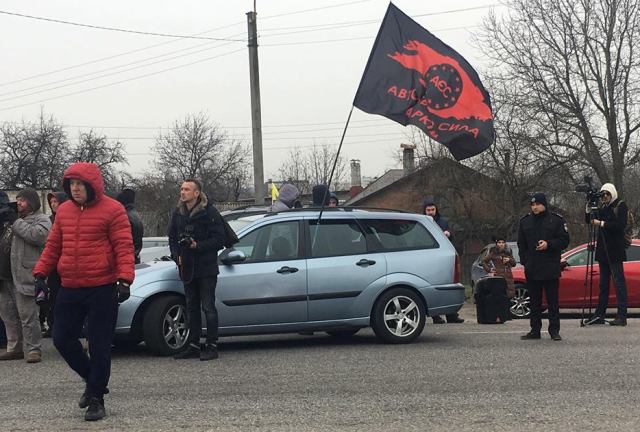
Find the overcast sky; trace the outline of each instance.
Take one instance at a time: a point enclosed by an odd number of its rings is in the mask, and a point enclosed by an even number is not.
[[[137,174],[148,168],[155,136],[175,120],[202,111],[234,137],[251,145],[251,127],[246,12],[253,10],[253,1],[243,0],[135,1],[1,0],[0,11],[97,26],[182,36],[191,35],[222,40],[176,38],[110,31],[0,14],[0,121],[36,121],[41,108],[66,126],[71,140],[77,139],[78,130],[92,127],[110,137],[125,142],[130,164],[128,171]],[[389,2],[382,0],[319,0],[315,1],[257,0],[265,178],[277,178],[277,169],[292,148],[302,150],[316,143],[337,145],[376,34]],[[482,74],[483,60],[471,42],[483,19],[492,9],[504,11],[498,0],[452,0],[446,1],[396,0],[394,4],[464,56]],[[377,176],[398,165],[393,157],[408,130],[383,117],[366,114],[355,109],[342,154],[361,160],[363,176]]]

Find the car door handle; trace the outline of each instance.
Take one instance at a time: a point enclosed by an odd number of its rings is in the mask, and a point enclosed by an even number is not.
[[[299,268],[284,266],[277,270],[277,273],[283,274],[286,273],[294,273],[299,271]]]
[[[355,264],[358,266],[364,266],[375,265],[377,261],[365,259],[362,259]]]

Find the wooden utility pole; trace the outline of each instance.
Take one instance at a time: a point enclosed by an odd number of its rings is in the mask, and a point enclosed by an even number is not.
[[[258,54],[257,27],[255,5],[254,3],[254,11],[247,13],[250,78],[251,104],[252,126],[253,154],[254,178],[255,200],[256,205],[263,206],[265,194],[264,187],[263,153],[262,144],[261,113]]]

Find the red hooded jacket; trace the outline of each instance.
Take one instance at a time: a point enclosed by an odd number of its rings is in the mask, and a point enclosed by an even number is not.
[[[53,227],[50,232],[45,248],[33,271],[33,276],[48,276],[55,267],[61,278],[61,285],[66,288],[81,288],[101,286],[122,280],[132,284],[134,277],[134,252],[131,229],[125,209],[119,202],[105,195],[103,180],[98,166],[92,163],[79,162],[72,165],[64,172],[63,186],[70,199],[62,204],[58,209]],[[70,191],[70,179],[82,180],[87,187],[88,199],[84,205],[80,205],[73,200]]]

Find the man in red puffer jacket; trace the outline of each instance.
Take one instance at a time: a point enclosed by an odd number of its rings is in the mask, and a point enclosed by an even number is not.
[[[70,199],[60,205],[44,250],[33,271],[36,281],[36,290],[46,290],[45,278],[56,268],[61,278],[61,287],[56,298],[53,338],[54,344],[69,366],[82,377],[86,384],[84,392],[79,402],[80,408],[87,408],[84,419],[89,421],[102,419],[105,415],[103,394],[108,393],[111,359],[111,348],[117,316],[118,303],[129,298],[129,287],[134,278],[134,260],[131,230],[126,211],[120,203],[104,194],[103,179],[97,164],[80,162],[72,165],[64,172],[63,187]],[[86,317],[88,321],[88,337],[90,358],[86,355],[78,338]]]

